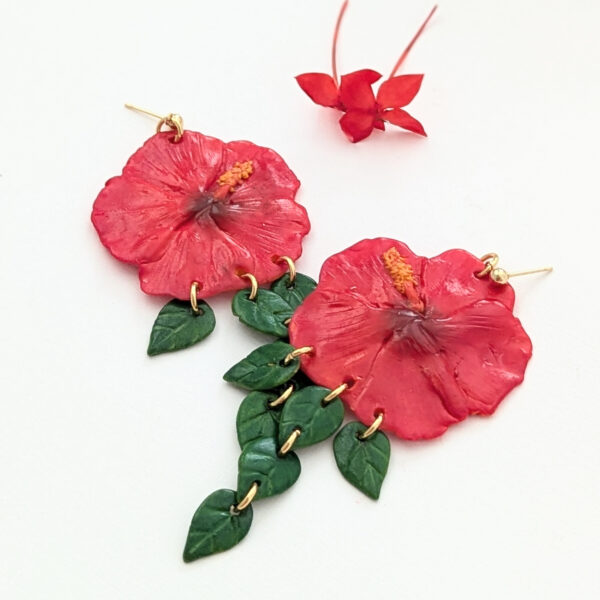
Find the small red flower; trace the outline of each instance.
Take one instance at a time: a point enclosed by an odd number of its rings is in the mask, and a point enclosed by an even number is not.
[[[209,297],[223,291],[240,289],[248,284],[239,274],[250,272],[261,282],[271,281],[283,273],[285,266],[273,260],[286,254],[295,260],[301,253],[301,241],[310,228],[307,212],[294,199],[300,183],[281,157],[274,151],[245,141],[225,142],[193,131],[185,131],[181,140],[175,144],[169,131],[154,135],[129,159],[121,175],[109,180],[93,204],[92,220],[102,242],[117,259],[138,266],[142,290],[150,294],[163,294],[182,299],[188,298],[192,281],[200,282],[202,297]]]
[[[332,66],[333,76],[323,73],[306,73],[296,77],[297,82],[306,94],[317,104],[339,110],[345,113],[340,120],[340,127],[352,142],[357,142],[369,136],[374,128],[384,130],[386,122],[426,137],[423,125],[402,108],[413,100],[421,86],[423,74],[394,76],[397,71],[438,7],[433,8],[429,15],[396,64],[389,78],[380,85],[376,97],[371,86],[383,76],[379,73],[369,69],[360,70],[342,76],[338,85],[336,58],[337,39],[342,18],[348,4],[347,0],[342,6],[335,28],[332,55]]]
[[[313,346],[313,353],[302,357],[302,368],[317,384],[333,388],[344,382],[351,384],[342,397],[363,423],[370,424],[378,412],[384,411],[383,428],[405,439],[427,439],[442,435],[449,426],[473,414],[491,415],[509,391],[522,382],[531,351],[531,342],[517,318],[513,317],[514,291],[509,285],[501,286],[475,276],[484,266],[480,259],[463,250],[450,250],[430,259],[417,256],[403,243],[391,239],[380,238],[361,242],[327,260],[322,267],[318,286],[297,310],[289,327],[291,343],[296,347]]]

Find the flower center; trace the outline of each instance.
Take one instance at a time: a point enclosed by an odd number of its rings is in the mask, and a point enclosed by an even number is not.
[[[415,311],[421,313],[424,311],[424,303],[419,297],[416,287],[417,281],[410,264],[404,259],[396,248],[392,247],[383,253],[382,258],[385,267],[396,289],[407,298],[410,308]]]
[[[229,193],[234,192],[236,187],[251,176],[253,172],[253,163],[251,159],[243,162],[236,162],[233,167],[221,175],[217,180],[218,187],[214,194],[216,198],[223,199]]]

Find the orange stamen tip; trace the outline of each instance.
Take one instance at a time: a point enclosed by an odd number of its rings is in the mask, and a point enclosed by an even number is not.
[[[253,163],[251,159],[243,162],[236,162],[233,167],[220,176],[217,181],[218,185],[223,186],[227,186],[230,192],[234,191],[236,186],[240,184],[251,176],[253,172]]]
[[[396,289],[402,294],[406,294],[407,286],[415,286],[416,280],[412,268],[400,254],[396,248],[392,247],[383,253],[382,257],[384,265],[392,280]]]

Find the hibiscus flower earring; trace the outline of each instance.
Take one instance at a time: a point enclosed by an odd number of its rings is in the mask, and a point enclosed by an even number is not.
[[[120,175],[109,180],[94,202],[92,221],[102,242],[114,257],[137,267],[142,290],[149,294],[170,296],[174,298],[159,313],[151,333],[148,354],[154,355],[191,346],[211,333],[215,325],[214,313],[203,299],[222,292],[246,288],[234,304],[243,319],[261,318],[260,306],[266,301],[278,309],[277,317],[262,327],[279,334],[288,329],[283,324],[291,315],[300,290],[315,284],[308,278],[296,275],[293,261],[301,255],[302,240],[311,228],[306,210],[294,200],[300,182],[279,155],[273,150],[245,141],[224,142],[197,132],[184,130],[182,117],[171,113],[164,117],[131,105],[125,106],[158,118],[157,132],[131,156]],[[276,280],[272,292],[258,289],[259,284]]]
[[[337,41],[342,20],[348,4],[346,0],[340,10],[334,32],[332,52],[332,75],[321,73],[306,73],[295,77],[302,90],[317,104],[344,112],[338,123],[351,142],[358,142],[369,136],[374,129],[385,130],[385,122],[426,137],[424,126],[404,109],[414,98],[420,89],[423,78],[423,74],[395,76],[399,69],[435,12],[437,5],[432,10],[396,63],[389,77],[380,85],[376,97],[371,86],[383,76],[379,72],[369,69],[364,69],[344,75],[338,80],[337,63]]]
[[[510,277],[551,270],[547,268],[510,274],[498,266],[498,255],[491,253],[479,258],[464,250],[450,250],[430,259],[415,255],[402,241],[380,238],[363,241],[325,260],[317,286],[298,305],[289,323],[289,342],[283,339],[260,347],[225,373],[225,380],[249,391],[239,407],[236,424],[240,451],[236,489],[221,489],[208,496],[193,516],[184,552],[186,562],[228,549],[244,538],[252,523],[252,502],[287,490],[300,476],[300,462],[293,450],[317,443],[336,434],[332,445],[335,459],[344,478],[369,497],[377,500],[389,465],[390,443],[384,430],[406,440],[434,439],[470,415],[491,415],[510,391],[522,382],[532,351],[531,341],[513,312],[514,290],[508,283]],[[345,403],[358,419],[343,425]]]

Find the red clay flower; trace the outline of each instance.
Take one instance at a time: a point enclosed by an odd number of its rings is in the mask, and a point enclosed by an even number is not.
[[[290,325],[290,341],[295,347],[312,346],[315,350],[302,358],[302,368],[317,384],[333,388],[345,381],[352,384],[342,397],[363,423],[370,424],[379,410],[384,412],[383,428],[405,439],[433,438],[444,433],[448,427],[472,414],[491,415],[508,392],[521,382],[531,353],[531,343],[517,318],[513,317],[514,291],[509,285],[502,286],[474,275],[484,267],[480,260],[464,250],[450,250],[430,259],[417,256],[403,243],[391,239],[380,238],[361,242],[327,260],[323,265],[318,286],[297,310]]]
[[[260,282],[271,281],[283,273],[285,265],[274,262],[274,258],[285,254],[296,260],[301,253],[301,242],[310,227],[306,210],[294,201],[300,183],[277,152],[245,141],[224,142],[192,131],[185,131],[181,141],[173,143],[169,132],[155,134],[129,159],[121,175],[110,179],[93,204],[92,220],[102,242],[117,259],[138,266],[142,290],[150,294],[163,294],[182,299],[189,298],[191,282],[200,281],[202,297],[209,297],[223,291],[241,289],[248,283],[238,275],[245,272],[253,273]]]
[[[379,73],[369,69],[360,70],[342,76],[338,85],[336,58],[337,40],[341,21],[348,4],[346,0],[340,11],[335,29],[332,53],[332,66],[333,76],[323,73],[306,73],[296,77],[297,82],[306,94],[317,104],[339,110],[345,113],[340,120],[340,127],[352,142],[357,142],[369,136],[374,128],[384,130],[387,122],[426,137],[423,125],[402,108],[411,102],[419,91],[423,78],[423,74],[394,76],[436,10],[437,6],[433,9],[397,62],[388,79],[380,85],[376,97],[371,86],[383,76]]]

